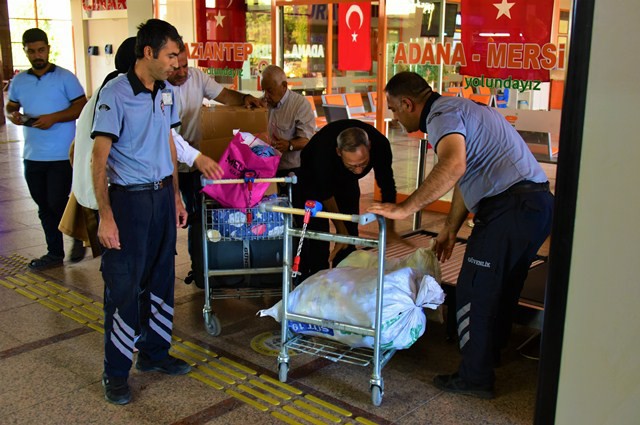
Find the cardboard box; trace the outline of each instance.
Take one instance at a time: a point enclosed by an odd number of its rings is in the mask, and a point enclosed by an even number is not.
[[[249,132],[253,134],[266,133],[268,125],[268,111],[266,108],[250,109],[238,106],[226,106],[217,105],[210,107],[203,107],[201,111],[201,124],[203,139],[200,145],[202,153],[218,161],[232,138],[234,129],[239,129],[245,132]]]
[[[239,106],[235,106],[216,105],[209,107],[203,107],[201,111],[201,126],[203,138],[200,144],[200,151],[218,162],[233,136],[233,130],[236,129],[254,134],[266,133],[268,126],[268,112],[267,108],[249,109]],[[269,195],[277,192],[277,188],[275,184],[271,184],[265,195]]]

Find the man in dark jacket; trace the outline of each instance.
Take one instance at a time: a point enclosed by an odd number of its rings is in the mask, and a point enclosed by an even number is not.
[[[339,120],[328,124],[315,134],[301,153],[301,163],[299,179],[299,186],[302,197],[301,204],[306,200],[320,201],[323,205],[323,211],[347,214],[360,214],[360,193],[359,180],[364,177],[373,169],[375,173],[375,179],[382,193],[382,201],[395,203],[396,190],[392,167],[392,154],[389,140],[374,127],[359,120]],[[301,258],[300,270],[303,279],[320,270],[328,268],[331,261],[335,266],[355,248],[337,244],[333,251],[329,253],[329,243],[315,240],[304,241],[305,250]],[[334,224],[338,233],[358,236],[358,223],[335,220]],[[308,228],[312,230],[329,232],[329,220],[316,218],[312,220]],[[296,206],[303,208],[304,204]]]

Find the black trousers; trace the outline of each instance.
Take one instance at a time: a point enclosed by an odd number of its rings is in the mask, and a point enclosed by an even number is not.
[[[172,183],[159,190],[129,191],[110,190],[110,199],[115,221],[118,227],[121,245],[121,250],[107,249],[103,252],[101,269],[105,284],[104,301],[104,339],[105,347],[104,370],[108,376],[127,377],[132,364],[134,345],[151,360],[160,360],[167,356],[171,345],[174,299],[176,236],[176,216],[174,192]],[[134,342],[137,335],[139,341]]]
[[[48,253],[58,257],[64,257],[64,249],[63,236],[58,227],[68,201],[71,188],[72,176],[72,168],[68,160],[54,161],[40,161],[24,160],[24,175],[32,198],[38,207],[38,214],[46,239]]]
[[[326,242],[317,240],[304,239],[300,265],[301,281],[321,270],[329,269],[330,242]],[[347,214],[359,214],[360,187],[357,180],[353,180],[344,182],[343,186],[334,191],[334,197],[340,213]],[[330,224],[328,219],[311,217],[307,230],[326,232],[330,232]],[[350,245],[339,252],[333,261],[333,267],[355,250],[355,246]],[[348,234],[352,236],[358,236],[358,224],[356,223],[345,221],[344,224],[347,229]],[[293,247],[295,255],[297,245]],[[304,200],[301,207],[299,208],[304,208]],[[304,187],[302,191],[304,194]]]
[[[492,386],[494,382],[494,358],[506,344],[511,330],[513,315],[531,263],[550,232],[553,206],[553,195],[547,191],[511,194],[506,193],[481,201],[479,209],[474,218],[474,227],[468,241],[456,288],[456,314],[459,341],[462,357],[459,373],[462,378],[475,385]]]

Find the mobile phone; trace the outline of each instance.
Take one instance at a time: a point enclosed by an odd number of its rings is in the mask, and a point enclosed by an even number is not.
[[[23,125],[31,127],[38,119],[38,118],[24,116],[23,119]]]

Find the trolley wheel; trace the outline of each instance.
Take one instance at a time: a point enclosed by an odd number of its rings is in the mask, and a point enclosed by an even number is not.
[[[204,318],[204,322],[206,330],[210,335],[215,336],[219,336],[221,332],[221,324],[219,320],[213,312],[203,313]]]
[[[376,385],[372,385],[371,388],[372,403],[375,407],[380,406],[382,399],[382,391],[380,387]]]
[[[287,362],[280,362],[279,365],[278,373],[280,382],[284,382],[283,383],[287,381],[288,370],[289,366]]]

